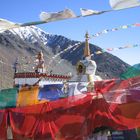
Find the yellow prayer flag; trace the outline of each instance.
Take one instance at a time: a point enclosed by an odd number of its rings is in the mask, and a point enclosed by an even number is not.
[[[37,104],[47,102],[45,101],[40,101],[38,100],[39,86],[24,86],[26,87],[22,87],[19,91],[18,97],[17,100],[17,104],[18,108],[20,106],[27,106]]]
[[[104,52],[98,51],[97,50],[96,54],[100,54]]]

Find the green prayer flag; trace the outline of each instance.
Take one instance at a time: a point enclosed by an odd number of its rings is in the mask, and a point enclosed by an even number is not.
[[[125,79],[132,78],[138,76],[140,76],[140,63],[138,64],[136,64],[130,67],[125,71],[127,72],[122,73],[120,76],[121,79]]]
[[[9,88],[11,89],[6,89],[0,90],[0,109],[1,109],[12,107],[16,107],[17,94],[18,92],[17,93],[18,89],[16,88]]]

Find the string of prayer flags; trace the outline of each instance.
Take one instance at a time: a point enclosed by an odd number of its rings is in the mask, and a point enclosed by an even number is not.
[[[77,43],[72,46],[70,46],[59,52],[59,53],[52,57],[53,59],[59,56],[63,53],[69,50],[70,49],[74,48],[73,47],[79,46],[84,42],[79,42]]]
[[[136,44],[132,45],[128,45],[121,47],[108,48],[100,50],[101,51],[97,51],[94,53],[98,55],[99,54],[101,54],[105,52],[115,51],[123,49],[130,48],[140,47],[140,44]]]
[[[140,45],[139,44],[135,44],[133,45],[127,45],[123,47],[110,48],[105,49],[108,51],[111,51],[123,49],[128,48],[140,47]]]
[[[0,19],[0,31],[3,31],[15,28],[23,27],[28,26],[37,25],[46,23],[56,21],[68,19],[73,18],[77,18],[89,16],[98,15],[102,14],[106,12],[111,12],[115,10],[120,10],[128,8],[137,7],[135,6],[140,6],[140,2],[137,0],[110,0],[109,2],[112,9],[101,11],[94,10],[82,8],[80,9],[81,13],[81,15],[75,15],[75,13],[70,9],[65,9],[61,11],[57,12],[48,12],[50,13],[45,12],[41,12],[39,16],[40,18],[40,20],[38,21],[34,21],[21,24],[15,23],[12,22],[4,19]]]
[[[27,22],[27,23],[20,24],[9,21],[5,19],[1,19],[0,17],[0,31],[3,32],[3,31],[15,28],[23,27],[28,26],[43,24],[49,22],[61,20],[72,18],[76,18],[77,17],[74,12],[70,9],[65,9],[65,10],[58,12],[49,13],[45,12],[41,12],[40,15],[40,21]]]
[[[128,8],[137,7],[135,6],[140,6],[140,4],[138,0],[110,0],[109,2],[112,9],[100,11],[88,9],[82,8],[80,9],[81,13],[81,15],[75,15],[75,13],[70,9],[66,9],[62,11],[58,12],[52,13],[41,12],[40,17],[41,21],[28,22],[28,23],[21,24],[21,26],[28,26],[42,24],[50,22],[55,21],[63,20],[73,18],[77,18],[89,16],[98,15],[102,14],[106,12],[111,12],[115,10],[120,10]]]
[[[104,34],[106,34],[110,32],[118,31],[118,30],[131,28],[138,27],[140,27],[140,23],[134,23],[136,24],[124,25],[120,26],[116,28],[109,29],[105,29],[91,36],[92,37],[98,37]]]

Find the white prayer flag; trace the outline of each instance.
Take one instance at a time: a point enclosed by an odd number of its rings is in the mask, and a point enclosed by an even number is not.
[[[117,10],[128,8],[139,6],[140,6],[140,4],[139,0],[110,0],[110,7],[111,5],[112,9]]]
[[[126,29],[129,27],[127,25],[124,25],[119,28]]]
[[[16,24],[10,21],[4,19],[0,19],[0,31],[2,31],[14,28],[20,27],[20,25],[18,24]]]
[[[106,33],[105,34],[109,32],[109,31],[110,30],[106,29],[102,31],[102,33]]]
[[[76,16],[73,11],[69,9],[64,9],[66,10],[54,13],[41,12],[40,17],[41,21],[45,21],[48,22],[60,20],[71,18],[75,18]]]
[[[103,13],[102,11],[99,11],[87,9],[80,8],[81,14],[83,16],[93,15],[97,15]]]

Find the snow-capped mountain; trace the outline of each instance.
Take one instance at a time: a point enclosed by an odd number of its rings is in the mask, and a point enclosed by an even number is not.
[[[41,29],[34,26],[30,26],[32,27],[27,27],[15,28],[17,29],[10,30],[0,33],[0,43],[5,45],[8,46],[14,45],[16,48],[16,46],[18,47],[26,44],[26,46],[35,45],[36,47],[40,47],[40,44],[47,47],[48,46],[58,46],[59,44],[63,49],[65,45],[66,47],[66,44],[70,44],[72,45],[77,41],[73,41],[62,36],[58,35],[53,35],[45,32],[41,30]]]
[[[28,57],[30,58],[30,63],[34,64],[33,60],[34,56],[41,50],[43,51],[46,62],[47,68],[48,71],[53,70],[53,72],[58,73],[66,73],[71,72],[75,74],[75,67],[74,65],[83,57],[83,53],[84,43],[77,41],[72,40],[60,35],[55,35],[47,33],[42,30],[41,29],[34,26],[30,26],[32,27],[23,27],[3,32],[0,33],[0,60],[2,60],[1,66],[2,64],[8,72],[4,72],[4,71],[0,73],[1,77],[1,79],[6,79],[1,76],[3,75],[9,79],[10,76],[7,76],[11,71],[13,62],[14,62],[16,58],[20,59],[20,61],[23,61],[23,58]],[[94,52],[102,49],[94,45],[90,44],[91,48],[91,52],[95,55],[91,57],[97,62],[98,69],[97,70],[97,74],[98,74],[104,78],[111,77],[115,77],[119,76],[119,74],[125,71],[128,66],[128,65],[118,58],[108,53],[104,53],[99,55],[94,54],[96,53]],[[10,68],[6,68],[7,65],[7,67],[11,67],[11,70]],[[24,62],[19,62],[22,63]]]

